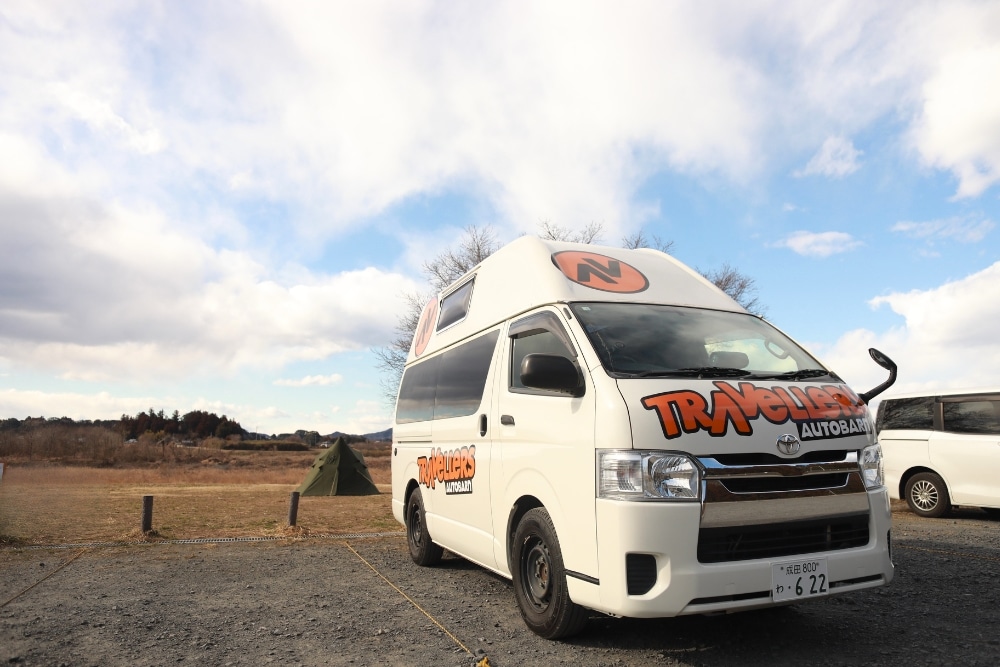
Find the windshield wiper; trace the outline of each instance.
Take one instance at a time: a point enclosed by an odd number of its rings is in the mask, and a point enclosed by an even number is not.
[[[661,370],[656,370],[642,371],[631,374],[630,377],[638,378],[655,377],[687,377],[700,378],[727,377],[744,377],[750,375],[750,371],[735,368],[717,367],[699,367],[697,368],[688,368]]]
[[[793,381],[809,379],[828,376],[838,381],[841,381],[837,375],[829,371],[821,369],[804,369],[800,370],[769,374],[770,373],[756,373],[752,374],[752,379],[775,379]]]

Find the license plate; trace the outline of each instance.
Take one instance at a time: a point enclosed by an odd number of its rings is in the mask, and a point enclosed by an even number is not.
[[[829,585],[828,566],[825,557],[805,560],[791,561],[772,564],[772,597],[775,602],[825,596],[829,591]]]

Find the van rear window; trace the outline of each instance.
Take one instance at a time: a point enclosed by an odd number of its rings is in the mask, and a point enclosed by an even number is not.
[[[891,429],[916,430],[934,430],[933,417],[935,402],[935,397],[917,397],[913,398],[890,399],[883,401],[879,411],[878,430]]]
[[[943,407],[943,426],[944,430],[952,433],[1000,435],[1000,401],[980,400],[967,400],[959,402],[944,402]]]
[[[396,423],[405,423],[471,415],[477,411],[481,403],[490,366],[500,331],[495,330],[429,359],[412,365],[404,372],[397,402]]]

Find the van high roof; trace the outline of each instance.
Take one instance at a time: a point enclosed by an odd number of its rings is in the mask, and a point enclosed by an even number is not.
[[[510,318],[542,305],[586,301],[605,301],[666,304],[746,313],[739,304],[698,273],[666,254],[652,249],[633,250],[588,244],[548,241],[532,236],[524,236],[506,245],[453,283],[426,307],[417,328],[407,362],[423,357]]]

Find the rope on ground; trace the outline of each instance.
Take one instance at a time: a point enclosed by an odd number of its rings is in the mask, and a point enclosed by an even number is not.
[[[368,561],[357,552],[346,540],[344,544],[358,559],[366,565],[379,577],[408,601],[446,634],[458,646],[472,657],[476,658],[475,654],[461,642],[461,641],[415,601],[380,572]],[[476,667],[490,667],[489,657],[483,656],[476,663]]]
[[[81,549],[80,551],[57,567],[48,574],[7,600],[0,604],[0,608],[6,607],[6,606],[32,589],[37,586],[63,569],[82,555],[89,550],[87,549]]]

